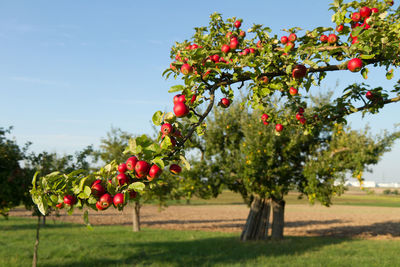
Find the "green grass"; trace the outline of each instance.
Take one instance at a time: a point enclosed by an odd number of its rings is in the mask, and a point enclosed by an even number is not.
[[[334,197],[333,201],[333,205],[347,205],[368,206],[391,207],[400,207],[400,196],[390,195],[372,194],[368,194],[364,192],[360,192],[350,191],[340,196]],[[190,200],[190,205],[233,205],[244,204],[240,194],[225,190],[216,198],[208,199],[204,199],[194,198]],[[285,197],[287,204],[307,204],[309,203],[306,197],[302,199],[298,199],[298,194],[293,192]],[[167,205],[183,205],[187,203],[183,200],[179,201],[169,201]]]
[[[80,225],[48,222],[47,226],[41,230],[38,266],[214,266],[399,266],[400,241],[390,240],[356,240],[340,238],[316,237],[287,237],[283,242],[240,242],[237,233],[227,233],[192,231],[181,231],[146,229],[138,233],[131,232],[130,227],[118,226],[97,226],[91,231]],[[31,263],[36,224],[35,220],[10,217],[8,221],[0,219],[0,266],[29,266]]]

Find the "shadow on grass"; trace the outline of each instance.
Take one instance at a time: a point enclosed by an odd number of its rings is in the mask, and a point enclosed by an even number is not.
[[[56,265],[42,263],[41,266],[114,266],[124,266],[149,265],[162,266],[166,265],[181,266],[212,266],[220,264],[224,264],[228,265],[237,264],[243,265],[248,264],[253,265],[262,262],[268,263],[268,257],[274,257],[295,255],[297,256],[304,253],[320,249],[324,246],[338,244],[349,239],[318,237],[287,237],[282,241],[265,241],[241,242],[238,237],[214,237],[181,241],[145,242],[129,242],[121,244],[116,242],[106,244],[115,251],[123,251],[123,255],[120,255],[119,259],[113,259],[109,257],[98,257],[90,255],[82,261],[72,259]]]
[[[37,222],[36,219],[33,219],[28,222],[26,220],[21,222],[18,222],[18,224],[8,224],[7,221],[3,222],[0,226],[0,232],[6,231],[27,230],[36,230],[37,226]],[[78,224],[62,223],[59,222],[47,221],[45,225],[41,225],[41,229],[56,229],[61,228],[65,229],[72,228],[85,228],[86,226]],[[17,220],[19,219],[13,218],[13,220]]]

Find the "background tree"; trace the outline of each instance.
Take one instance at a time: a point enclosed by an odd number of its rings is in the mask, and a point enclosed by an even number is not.
[[[350,172],[358,178],[367,165],[377,163],[384,152],[388,151],[395,140],[400,136],[400,132],[385,134],[379,137],[372,138],[367,129],[362,132],[353,131],[336,124],[326,124],[305,134],[303,128],[286,126],[284,131],[278,132],[261,120],[262,116],[260,112],[250,110],[238,104],[233,104],[229,110],[216,110],[213,117],[207,120],[208,129],[203,138],[203,144],[205,148],[205,159],[210,171],[210,177],[219,177],[232,190],[240,193],[244,199],[251,207],[249,215],[241,236],[242,240],[261,239],[267,238],[269,224],[270,204],[272,205],[272,239],[283,239],[285,197],[291,189],[307,196],[311,203],[318,199],[323,205],[330,206],[333,195],[339,195],[343,192],[346,175]],[[294,114],[284,107],[275,110],[271,108],[267,113],[271,116],[292,116],[294,121],[299,113]],[[301,118],[313,119],[305,112]],[[323,101],[316,99],[320,106],[327,100]],[[310,106],[309,112],[314,112]]]

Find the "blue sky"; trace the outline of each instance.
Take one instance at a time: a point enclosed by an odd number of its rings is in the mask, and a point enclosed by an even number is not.
[[[169,51],[174,42],[188,39],[192,36],[194,27],[207,25],[210,13],[217,12],[222,13],[224,18],[236,16],[244,20],[242,28],[247,29],[254,23],[267,25],[278,35],[284,34],[280,29],[298,26],[304,29],[311,29],[316,26],[332,26],[330,18],[332,14],[328,9],[329,1],[316,0],[298,1],[291,0],[279,1],[203,1],[197,2],[165,1],[3,1],[0,6],[0,127],[15,126],[12,134],[20,144],[29,141],[33,142],[32,151],[44,150],[71,153],[90,144],[98,145],[100,139],[113,126],[135,134],[152,133],[150,118],[156,110],[172,110],[172,95],[167,92],[170,86],[180,82],[172,79],[167,81],[160,75],[170,64]],[[375,134],[385,129],[392,130],[395,123],[399,123],[400,104],[391,104],[380,115],[369,115],[362,119],[358,114],[350,117],[352,127],[358,129],[368,123]],[[392,152],[386,154],[381,162],[373,168],[375,173],[365,175],[366,179],[373,179],[378,181],[399,180],[400,167],[397,163],[400,156],[400,142],[396,142]],[[321,88],[335,89],[335,83],[339,80],[339,91],[347,84],[360,79],[359,74],[342,73],[330,76]],[[393,82],[386,81],[382,70],[370,70],[368,82],[374,85],[392,86]],[[400,73],[396,71],[394,80],[398,79]]]

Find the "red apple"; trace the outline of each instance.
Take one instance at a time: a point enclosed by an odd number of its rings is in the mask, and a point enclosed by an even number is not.
[[[161,127],[161,131],[163,135],[168,135],[172,133],[173,131],[173,126],[169,123],[164,123]]]
[[[117,178],[119,185],[121,186],[125,184],[128,184],[129,182],[129,178],[125,173],[121,173],[119,174],[118,174],[116,178]]]
[[[96,203],[96,208],[99,210],[103,210],[106,208],[103,208],[101,203],[102,202],[98,201]]]
[[[226,98],[222,98],[219,103],[220,106],[224,108],[226,108],[230,106],[230,100]]]
[[[255,52],[256,54],[256,50],[253,48],[249,48],[250,53],[254,54]]]
[[[185,95],[179,94],[178,94],[174,96],[173,99],[173,103],[175,104],[179,102],[183,102],[183,104],[186,100]]]
[[[293,50],[295,46],[296,45],[292,42],[287,42],[286,46],[289,47],[289,50]]]
[[[269,122],[265,121],[262,123],[265,125],[269,125]]]
[[[294,96],[298,94],[298,89],[293,87],[290,87],[289,91],[290,95]]]
[[[193,95],[190,101],[190,104],[193,105],[193,104],[196,100],[197,96],[196,94],[194,95]]]
[[[218,63],[220,58],[220,56],[216,54],[211,56],[211,60],[216,63]]]
[[[176,164],[171,164],[169,169],[171,173],[175,174],[179,174],[182,170],[180,166]]]
[[[296,115],[296,119],[299,120],[304,117],[302,113],[297,113]]]
[[[305,77],[307,72],[307,68],[303,65],[296,65],[293,69],[292,74],[293,78],[298,79]]]
[[[366,95],[365,95],[367,99],[372,100],[374,99],[374,95],[371,91],[367,91]]]
[[[182,65],[181,68],[181,72],[185,75],[191,74],[193,71],[193,67],[186,63]]]
[[[222,45],[221,50],[223,53],[228,53],[230,50],[230,46],[225,44],[226,45]]]
[[[299,107],[298,112],[301,114],[303,114],[305,110],[304,109],[303,107]]]
[[[113,203],[115,207],[122,207],[124,204],[124,194],[120,193],[117,193],[113,198]]]
[[[67,195],[65,196],[64,196],[63,200],[64,204],[71,206],[73,206],[77,201],[76,197],[72,195]]]
[[[61,203],[59,203],[55,206],[59,209],[63,208],[64,203],[62,201]]]
[[[377,8],[371,8],[371,12],[374,13],[378,13],[379,11],[379,9]]]
[[[101,180],[96,180],[95,183],[92,184],[91,189],[92,194],[96,196],[97,197],[99,197],[105,193],[105,188],[101,185]],[[100,182],[96,182],[99,181],[100,181]]]
[[[136,156],[131,156],[133,157],[128,158],[126,162],[127,169],[132,171],[132,169],[133,171],[138,160]]]
[[[99,210],[103,210],[107,208],[111,205],[113,199],[111,195],[108,193],[104,193],[106,194],[103,194],[100,198],[98,202],[100,207],[102,208]],[[97,207],[97,204],[96,205]]]
[[[139,179],[145,176],[149,173],[150,165],[145,161],[141,160],[137,162],[135,166],[135,171]]]
[[[233,50],[237,49],[239,45],[239,41],[238,43],[237,39],[232,39],[230,43],[230,44],[229,48]]]
[[[336,35],[334,34],[330,34],[328,37],[328,43],[330,44],[334,44],[336,43],[338,39]]]
[[[343,31],[344,26],[343,25],[339,25],[336,27],[336,31],[340,33],[341,32]]]
[[[288,41],[288,37],[286,36],[282,36],[281,38],[281,42],[282,44],[286,44]]]
[[[299,121],[303,126],[306,122],[306,119],[303,117],[299,119]]]
[[[155,164],[153,164],[150,168],[149,173],[147,177],[148,180],[151,181],[156,178],[157,178],[161,175],[162,171],[162,169]]]
[[[275,128],[277,132],[281,132],[283,129],[283,125],[281,124],[276,124]]]
[[[196,44],[192,44],[190,47],[191,51],[192,50],[199,48],[200,47]]]
[[[291,42],[295,42],[297,39],[297,35],[295,33],[291,33],[288,38],[288,41]]]
[[[241,24],[241,22],[242,21],[238,20],[234,22],[234,25],[236,28],[240,28]]]
[[[123,173],[127,171],[127,167],[126,163],[121,163],[118,167],[118,171],[121,173]]]
[[[246,32],[242,31],[240,31],[239,36],[244,37],[246,36]]]
[[[328,36],[324,35],[321,35],[320,40],[321,42],[326,43],[328,40]]]
[[[364,18],[369,17],[371,15],[372,11],[369,7],[365,6],[361,8],[359,14],[360,12],[361,17]]]
[[[354,59],[349,60],[347,65],[348,69],[352,72],[356,72],[360,71],[360,70],[363,66],[363,64],[361,60],[362,59],[356,58],[352,58]]]
[[[355,22],[357,22],[361,20],[361,16],[359,12],[354,12],[351,17],[351,19]]]
[[[262,113],[261,120],[263,121],[267,121],[269,117],[269,115],[264,113],[263,115]]]
[[[263,84],[267,84],[269,82],[269,78],[268,77],[264,75],[265,76],[262,76],[259,78],[260,82],[265,83]]]
[[[177,118],[178,117],[182,117],[186,116],[189,112],[189,110],[185,103],[181,102],[179,102],[174,105],[173,110]]]

